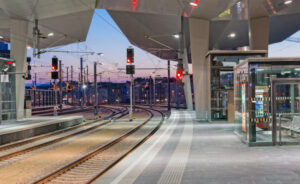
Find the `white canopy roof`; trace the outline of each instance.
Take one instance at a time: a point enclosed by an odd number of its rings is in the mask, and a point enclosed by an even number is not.
[[[8,43],[10,40],[10,19],[20,19],[29,21],[28,41],[31,46],[32,40],[32,35],[35,19],[39,19],[39,27],[43,36],[47,36],[51,31],[55,35],[41,40],[41,48],[45,48],[69,44],[71,43],[85,41],[93,15],[95,8],[96,0],[22,0],[0,0],[0,34]]]
[[[95,8],[102,8],[107,10],[129,40],[135,45],[164,59],[176,59],[177,55],[174,50],[178,49],[178,40],[174,39],[172,35],[181,32],[181,15],[188,17],[194,17],[211,20],[210,30],[210,48],[225,49],[230,49],[242,46],[248,45],[248,17],[253,17],[270,16],[270,43],[279,42],[286,38],[300,29],[300,0],[295,0],[290,4],[285,4],[283,0],[248,0],[249,4],[244,0],[138,0],[0,0],[0,36],[4,37],[4,41],[10,41],[10,19],[20,19],[29,21],[30,23],[28,36],[29,44],[32,44],[32,31],[35,19],[39,19],[39,27],[43,36],[47,36],[51,32],[55,33],[53,37],[49,37],[41,40],[41,47],[46,48],[78,42],[85,41],[88,32]],[[146,38],[148,35],[161,43],[168,46],[168,48]],[[185,27],[184,31],[189,38],[188,21],[184,21]],[[236,39],[229,39],[227,35],[234,31],[237,35]],[[191,6],[191,2],[199,6]]]

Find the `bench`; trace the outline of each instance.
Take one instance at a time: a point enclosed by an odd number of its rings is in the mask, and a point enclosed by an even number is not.
[[[293,116],[293,118],[291,122],[290,126],[281,126],[281,128],[287,130],[291,131],[291,135],[292,137],[294,133],[300,134],[300,116]]]

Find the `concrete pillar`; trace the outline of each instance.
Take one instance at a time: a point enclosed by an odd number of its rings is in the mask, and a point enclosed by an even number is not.
[[[187,53],[187,49],[185,48],[184,47],[183,58],[182,56],[183,60],[184,76],[183,75],[184,88],[185,98],[188,110],[193,110],[193,104],[192,97],[191,84],[189,72],[188,59]]]
[[[192,97],[191,84],[189,71],[188,58],[187,47],[186,40],[185,27],[186,25],[184,20],[186,19],[182,16],[181,19],[181,39],[179,43],[180,52],[178,57],[182,59],[183,69],[184,70],[183,73],[184,73],[183,77],[184,89],[185,99],[187,107],[187,110],[193,110],[193,104]]]
[[[210,120],[210,66],[205,57],[209,49],[209,20],[191,18],[189,19],[190,33],[191,53],[192,57],[193,75],[194,89],[194,93],[196,113],[196,119],[198,120],[205,121]]]
[[[18,20],[12,19],[10,22],[10,36],[11,58],[15,60],[16,64],[16,72],[18,73],[25,72],[26,68],[27,46],[28,23],[29,22],[22,20]],[[22,119],[24,116],[24,104],[25,84],[25,80],[21,74],[17,74],[16,77],[16,105],[17,119]]]
[[[250,18],[249,21],[249,41],[251,50],[268,50],[269,40],[269,32],[270,28],[269,26],[270,18],[268,17],[260,17],[256,18]]]

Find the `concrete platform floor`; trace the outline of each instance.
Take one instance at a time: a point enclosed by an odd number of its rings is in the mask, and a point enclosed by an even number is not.
[[[47,123],[50,122],[50,123],[60,120],[66,119],[66,120],[70,119],[70,117],[64,116],[64,117],[46,116],[45,117],[41,116],[34,116],[36,117],[26,118],[25,118],[21,120],[9,120],[3,121],[0,125],[0,134],[6,132],[23,129],[34,126],[38,126],[43,123]]]
[[[25,139],[55,131],[71,127],[77,125],[81,124],[83,121],[83,117],[81,116],[60,116],[58,117],[34,117],[26,119],[18,120],[11,120],[3,122],[0,125],[0,145],[1,145]]]
[[[193,122],[194,116],[194,112],[173,111],[172,115],[159,131],[135,151],[110,170],[96,181],[97,184],[110,183],[126,183],[149,184],[157,183],[220,184],[300,184],[300,146],[264,147],[249,147],[241,142],[239,138],[233,133],[234,125],[225,123],[220,123],[216,124]]]

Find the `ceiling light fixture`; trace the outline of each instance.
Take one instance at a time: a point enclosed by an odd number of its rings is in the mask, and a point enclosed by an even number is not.
[[[0,39],[3,39],[3,36],[0,35]]]
[[[288,5],[292,3],[294,1],[290,0],[287,0],[283,3],[286,5]]]
[[[180,37],[180,35],[178,34],[174,34],[173,37],[177,39],[181,38]]]
[[[192,6],[196,7],[197,6],[199,5],[193,2],[188,3]]]
[[[227,36],[230,38],[235,38],[236,37],[236,33],[231,33]]]
[[[54,36],[54,33],[52,32],[48,34],[48,37],[50,37]]]

